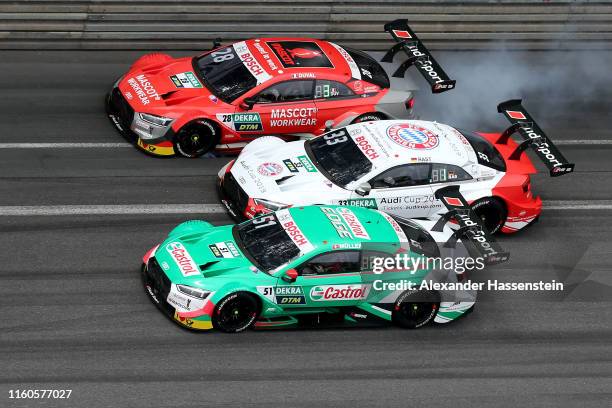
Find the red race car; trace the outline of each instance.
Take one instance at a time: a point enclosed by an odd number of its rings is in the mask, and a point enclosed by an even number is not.
[[[332,128],[337,128],[356,122],[395,118],[408,118],[412,116],[414,84],[403,77],[407,68],[414,65],[430,84],[434,94],[454,88],[455,81],[450,79],[433,58],[404,20],[397,20],[385,25],[385,31],[389,32],[396,42],[379,63],[366,53],[321,40],[300,38],[264,38],[241,41],[228,46],[219,46],[197,57],[175,58],[159,53],[145,55],[136,61],[127,73],[116,82],[107,97],[106,110],[113,123],[123,135],[151,154],[165,156],[178,154],[188,157],[196,157],[213,150],[235,153],[250,141],[262,135],[277,135],[286,139],[317,136]],[[395,71],[391,71],[392,56],[403,50],[409,57]]]

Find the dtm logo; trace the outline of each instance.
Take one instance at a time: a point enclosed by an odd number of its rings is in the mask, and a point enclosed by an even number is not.
[[[437,136],[430,131],[417,125],[404,123],[391,126],[387,129],[387,134],[391,140],[400,145],[412,149],[432,149],[438,146],[439,141]]]
[[[267,162],[262,164],[258,167],[258,171],[261,175],[270,177],[278,175],[282,173],[283,169],[283,168],[280,164],[269,162]]]
[[[363,285],[331,285],[327,286],[316,286],[311,289],[310,294],[310,298],[314,301],[338,301],[361,300],[367,297],[369,290],[369,286]]]

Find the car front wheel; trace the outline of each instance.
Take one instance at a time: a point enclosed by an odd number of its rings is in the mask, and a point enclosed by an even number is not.
[[[212,319],[213,327],[221,331],[228,333],[235,333],[243,331],[251,327],[257,319],[259,307],[256,299],[251,294],[244,292],[236,292],[225,297],[218,303],[213,313]]]
[[[220,137],[220,132],[217,125],[207,120],[196,120],[183,126],[175,136],[174,144],[174,148],[177,153],[185,157],[192,158],[199,157],[213,149],[218,144]]]

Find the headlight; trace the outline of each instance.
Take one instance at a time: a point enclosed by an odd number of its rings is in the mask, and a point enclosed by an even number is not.
[[[150,114],[144,113],[139,113],[140,118],[144,121],[154,125],[157,126],[165,127],[169,125],[173,120],[174,119],[170,118]]]
[[[254,198],[253,200],[256,205],[261,205],[270,210],[275,211],[288,207],[288,205],[286,204],[276,202],[268,200]]]
[[[208,291],[197,288],[191,287],[192,286],[182,285],[178,284],[177,286],[176,284],[177,289],[182,293],[189,296],[201,299],[205,299],[209,296],[210,292]]]

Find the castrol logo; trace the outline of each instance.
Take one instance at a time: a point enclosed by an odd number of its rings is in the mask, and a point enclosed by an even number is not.
[[[361,285],[322,285],[313,287],[310,292],[310,298],[314,301],[334,301],[357,300],[365,299],[367,297],[369,290],[369,286]]]
[[[189,253],[183,245],[179,242],[172,242],[166,245],[166,249],[169,254],[179,268],[183,276],[187,277],[188,276],[199,275],[200,273],[197,265]]]

